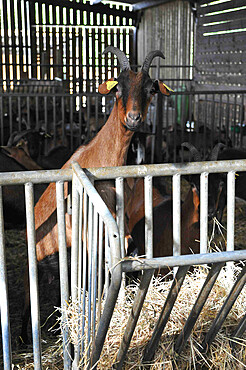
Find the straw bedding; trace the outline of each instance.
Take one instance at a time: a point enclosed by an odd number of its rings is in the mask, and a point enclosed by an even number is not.
[[[232,279],[228,280],[225,269],[222,270],[216,283],[201,313],[184,350],[179,357],[174,352],[173,347],[175,339],[182,329],[191,309],[207,275],[206,268],[198,267],[192,272],[188,273],[179,294],[164,332],[153,362],[146,364],[142,364],[141,360],[144,348],[150,338],[166,298],[172,282],[162,277],[154,277],[150,286],[136,329],[134,333],[123,369],[164,369],[185,369],[189,368],[200,369],[221,369],[225,368],[236,369],[246,368],[246,340],[233,338],[236,345],[233,351],[231,348],[229,338],[232,334],[241,317],[246,313],[246,286],[235,303],[222,328],[208,351],[205,355],[200,353],[198,343],[201,343],[212,322],[228,294],[233,283]],[[118,300],[100,360],[98,364],[98,369],[110,369],[115,360],[117,353],[131,309],[134,295],[137,288],[137,283],[126,287],[125,295]],[[77,337],[78,323],[80,319],[78,303],[68,305],[65,311],[67,318],[66,322],[71,330],[71,343],[77,343]],[[234,277],[238,272],[238,268],[235,268]]]
[[[153,363],[149,365],[140,365],[143,350],[150,337],[171,283],[159,277],[153,280],[135,333],[129,350],[124,369],[144,368],[153,369],[184,369],[188,368],[201,369],[246,369],[246,339],[238,340],[233,352],[228,338],[232,335],[241,317],[246,311],[246,293],[244,289],[235,303],[231,312],[207,354],[203,356],[199,354],[197,343],[201,343],[204,335],[210,326],[215,314],[221,306],[229,290],[229,283],[222,272],[202,312],[185,349],[180,356],[176,356],[173,350],[174,339],[182,328],[205,277],[205,272],[201,267],[186,277],[183,285],[164,333]],[[10,309],[10,318],[14,369],[34,369],[31,347],[27,349],[19,345],[19,338],[23,300],[23,279],[27,258],[27,249],[25,241],[25,230],[10,230],[6,232],[5,239],[7,257]],[[136,285],[127,287],[125,298],[118,301],[99,365],[100,370],[110,368],[115,358],[131,307]],[[62,344],[61,339],[47,332],[47,328],[52,326],[50,318],[46,323],[47,316],[53,309],[50,293],[47,297],[47,311],[41,299],[42,324],[46,327],[42,331],[42,360],[44,369],[63,369],[62,354]],[[236,206],[235,229],[235,249],[245,249],[245,227],[246,203],[237,199]],[[212,235],[210,242],[211,249],[223,249],[226,243],[225,230],[220,225],[221,233]],[[76,328],[78,318],[76,306],[68,305],[67,310],[68,323],[72,328]],[[76,331],[72,330],[71,335],[71,341],[75,341],[75,335]],[[221,224],[226,225],[226,211]],[[0,369],[2,365],[2,358],[0,358]],[[52,291],[57,291],[56,285]],[[44,293],[49,294],[44,287]],[[2,352],[0,347],[0,357]]]

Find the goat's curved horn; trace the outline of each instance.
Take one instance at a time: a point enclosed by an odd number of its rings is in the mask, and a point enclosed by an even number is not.
[[[109,46],[104,50],[103,54],[110,52],[116,55],[120,64],[121,69],[124,70],[129,70],[131,69],[130,64],[124,52],[117,48],[112,46]]]
[[[147,74],[149,71],[149,69],[153,59],[158,56],[164,59],[165,59],[165,57],[161,51],[157,50],[149,52],[144,61],[141,68],[141,71],[145,71]]]
[[[214,161],[218,159],[218,155],[221,149],[226,147],[226,145],[222,143],[217,143],[212,150],[210,156],[210,161]]]
[[[190,143],[188,142],[184,142],[180,145],[183,147],[184,147],[188,148],[193,157],[195,161],[201,161],[201,156],[196,147]]]

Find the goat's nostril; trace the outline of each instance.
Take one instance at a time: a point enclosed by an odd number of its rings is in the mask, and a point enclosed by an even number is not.
[[[130,120],[139,121],[141,118],[141,114],[140,113],[136,114],[129,112],[128,114],[128,118],[132,119]]]

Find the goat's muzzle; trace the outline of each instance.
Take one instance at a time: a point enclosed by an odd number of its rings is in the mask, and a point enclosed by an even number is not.
[[[138,112],[139,113],[128,112],[127,114],[125,123],[127,128],[132,131],[137,131],[142,122],[142,115]]]

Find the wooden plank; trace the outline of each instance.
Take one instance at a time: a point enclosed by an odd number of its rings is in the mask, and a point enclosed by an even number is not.
[[[201,53],[197,54],[196,59],[196,64],[203,63],[220,63],[227,64],[225,63],[232,64],[238,64],[240,63],[245,69],[246,51],[246,50],[242,52],[229,52],[231,51],[221,53],[220,51],[219,51],[215,53]]]
[[[47,79],[51,79],[50,68],[50,36],[49,31],[50,33],[50,26],[49,28],[50,23],[50,19],[49,4],[47,4],[45,5],[46,23],[46,49],[45,58],[45,62],[47,65],[45,69],[46,69]]]
[[[245,18],[246,14],[246,9],[242,9],[242,10],[230,12],[231,13],[221,13],[208,16],[200,17],[199,18],[199,24],[205,24],[213,22],[218,22],[230,20],[239,20]]]
[[[218,82],[220,87],[221,89],[221,85],[232,85],[241,86],[245,86],[246,84],[246,74],[245,74],[241,76],[235,75],[236,76],[228,75],[218,76],[215,74],[206,72],[206,74],[202,75],[198,73],[198,74],[195,75],[194,80],[195,82],[200,81],[207,83],[205,84],[210,84],[217,85]]]
[[[2,0],[3,2],[3,17],[4,35],[4,45],[8,47],[6,47],[4,48],[5,60],[4,66],[5,66],[6,79],[8,82],[10,77],[9,70],[9,49],[8,44],[9,46],[8,37],[8,21],[7,4],[7,0]]]
[[[40,70],[40,78],[43,79],[44,77],[44,67],[42,66],[43,62],[43,50],[44,46],[43,31],[43,27],[41,27],[43,18],[42,9],[42,4],[40,3],[38,4],[38,8],[39,26],[39,34],[40,56],[40,65],[41,63]]]
[[[30,38],[31,42],[30,47],[31,45],[31,65],[32,63],[31,71],[31,75],[33,78],[37,78],[37,68],[36,63],[37,65],[37,49],[36,44],[37,46],[36,33],[35,20],[35,7],[33,6],[31,6],[29,10],[30,20],[29,22],[30,26],[31,36]]]
[[[56,28],[54,27],[57,23],[56,11],[56,7],[54,6],[52,6],[53,22],[52,21],[53,26],[52,31],[52,47],[51,51],[53,59],[53,61],[54,69],[53,67],[54,78],[57,77],[58,77],[56,73],[57,73],[57,66],[56,68],[57,61],[56,44]]]
[[[16,48],[15,31],[15,27],[14,10],[14,0],[10,0],[10,11],[11,29],[11,36],[12,50],[12,54],[13,66],[12,64],[13,72],[13,79],[16,80],[17,76],[17,70],[16,61],[17,63],[16,56]]]
[[[218,4],[215,2],[210,2],[210,5],[202,7],[203,6],[198,5],[197,12],[197,14],[198,16],[207,14],[208,13],[221,11],[233,9],[239,7],[245,6],[245,0],[235,0],[227,2]]]
[[[83,39],[82,28],[79,28],[79,64],[79,92],[83,92],[83,66],[82,68],[83,62],[83,45],[84,41]],[[81,10],[80,12],[80,24],[82,24],[83,17],[83,13]]]
[[[28,63],[29,65],[28,52],[28,36],[27,38],[28,33],[27,18],[27,1],[29,0],[24,0],[24,14],[22,14],[22,18],[24,15],[24,20],[25,20],[24,24],[25,32],[24,42],[25,46],[26,60],[27,78],[29,78],[29,68]]]
[[[203,53],[221,52],[225,52],[233,50],[236,52],[238,52],[246,50],[246,44],[243,40],[243,38],[241,43],[235,43],[232,37],[230,41],[229,39],[228,42],[224,43],[218,43],[214,42],[208,43],[202,43],[202,39],[197,45],[196,55]]]
[[[21,3],[19,0],[17,3],[18,24],[17,28],[18,28],[19,50],[20,69],[21,78],[23,78],[23,37],[22,39],[23,33],[22,29],[21,12]]]
[[[90,5],[88,3],[84,4],[82,2],[76,3],[78,2],[70,2],[66,0],[49,0],[51,1],[46,1],[46,3],[53,4],[52,5],[81,10],[83,11],[99,13],[110,15],[125,17],[128,19],[133,19],[134,24],[137,18],[137,12],[133,11],[131,12],[127,10],[121,11],[123,10],[112,9],[107,5],[102,4]],[[37,2],[41,3],[45,0],[29,0],[31,4],[32,3]]]
[[[204,64],[204,63],[200,65],[196,63],[196,67],[198,71],[201,70],[205,75],[210,72],[216,74],[214,75],[228,74],[230,73],[234,75],[238,75],[239,77],[239,81],[243,79],[245,75],[245,66],[241,64],[236,65],[232,64],[220,64],[211,63],[209,64]]]
[[[246,19],[241,19],[239,20],[229,21],[225,23],[218,24],[206,26],[201,26],[201,32],[207,33],[216,32],[226,32],[232,30],[237,31],[237,30],[246,28]]]
[[[76,9],[73,9],[73,16],[71,20],[70,18],[70,24],[74,25],[73,26],[72,31],[72,62],[73,66],[72,70],[73,76],[73,92],[77,91],[76,90],[76,53],[76,44],[77,38],[75,30],[76,22]]]
[[[201,35],[198,31],[197,36],[197,43],[199,48],[199,45],[203,45],[203,46],[211,44],[221,44],[219,43],[225,44],[229,42],[234,44],[234,48],[235,47],[242,44],[245,40],[245,38],[246,32],[235,33],[231,34],[223,34],[217,35],[205,36]]]

